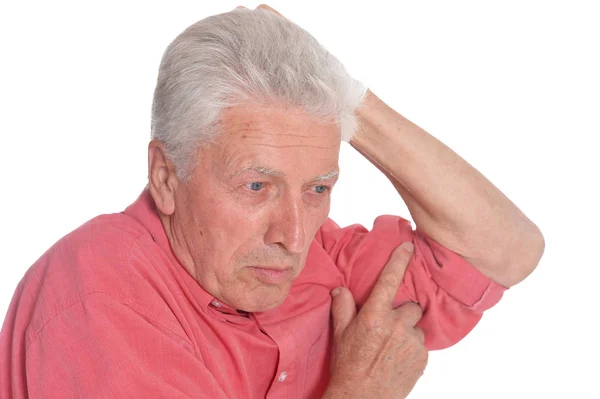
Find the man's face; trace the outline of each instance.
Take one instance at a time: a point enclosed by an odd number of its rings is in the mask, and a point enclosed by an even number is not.
[[[237,309],[251,312],[264,311],[280,305],[286,297],[293,281],[303,269],[311,241],[328,216],[330,204],[330,191],[337,179],[340,138],[339,127],[334,123],[318,123],[299,109],[255,106],[231,107],[223,112],[220,124],[222,134],[215,143],[202,146],[197,154],[197,165],[189,181],[178,186],[172,224],[176,253],[205,290],[217,298]]]

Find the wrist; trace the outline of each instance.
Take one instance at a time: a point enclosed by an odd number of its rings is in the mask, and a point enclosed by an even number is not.
[[[386,136],[391,134],[390,127],[395,126],[401,116],[380,99],[372,91],[368,90],[362,103],[356,110],[356,115],[358,122],[358,126],[357,131],[349,142],[352,146],[364,153],[371,153]]]
[[[408,163],[417,153],[419,147],[428,137],[425,131],[390,107],[369,90],[368,90],[363,103],[357,108],[356,113],[359,126],[356,133],[350,141],[350,145],[379,168],[390,169],[399,162]]]

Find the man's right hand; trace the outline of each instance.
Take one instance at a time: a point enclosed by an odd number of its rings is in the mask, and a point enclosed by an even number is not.
[[[427,364],[428,352],[424,345],[424,335],[422,330],[415,326],[422,316],[422,309],[416,303],[409,303],[395,309],[392,308],[392,303],[403,279],[404,273],[412,255],[413,243],[404,243],[395,249],[365,304],[357,314],[354,300],[350,291],[344,288],[333,290],[332,311],[334,335],[332,358],[332,372],[330,382],[324,398],[406,398],[422,374]],[[410,250],[405,249],[406,244]]]

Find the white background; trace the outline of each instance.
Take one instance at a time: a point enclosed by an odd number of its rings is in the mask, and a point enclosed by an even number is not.
[[[362,81],[391,106],[448,145],[490,179],[540,227],[546,239],[546,252],[537,270],[527,280],[509,290],[469,336],[449,350],[431,353],[429,366],[410,398],[598,398],[599,347],[598,276],[599,177],[598,144],[600,108],[600,14],[590,1],[512,1],[496,2],[368,1],[354,4],[338,1],[273,1],[269,4],[313,34]],[[188,25],[207,16],[235,8],[237,1],[195,1],[185,2],[80,2],[6,1],[0,7],[0,189],[0,314],[4,315],[16,285],[29,266],[60,237],[99,213],[119,212],[135,199],[146,183],[146,148],[149,137],[151,100],[160,59],[168,43]],[[359,222],[370,228],[375,217],[388,212],[410,218],[407,208],[382,174],[346,144],[341,152],[341,179],[334,195],[331,217],[342,225]]]

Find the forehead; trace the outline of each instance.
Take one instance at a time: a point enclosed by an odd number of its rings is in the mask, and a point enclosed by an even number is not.
[[[219,124],[220,136],[214,146],[222,167],[227,169],[228,174],[244,169],[262,169],[274,171],[285,169],[299,169],[295,172],[312,172],[320,168],[337,168],[337,164],[341,139],[339,128],[335,121],[321,121],[307,114],[299,108],[289,108],[274,106],[239,106],[226,109],[221,116]],[[326,170],[319,173],[331,172]]]
[[[225,137],[240,139],[240,135],[245,136],[249,135],[272,134],[282,139],[317,139],[335,141],[340,141],[339,128],[333,119],[326,121],[321,120],[308,114],[298,107],[288,107],[276,105],[246,105],[225,108],[221,113],[219,123],[222,132]]]

